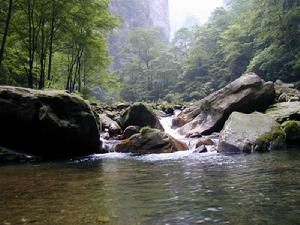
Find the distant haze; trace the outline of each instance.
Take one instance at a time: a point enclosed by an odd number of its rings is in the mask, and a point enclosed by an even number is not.
[[[224,6],[223,5],[223,0],[169,0],[170,10],[170,18],[172,33],[184,26],[188,25],[192,25],[196,22],[200,23],[201,24],[206,23],[210,15],[214,10],[215,8]]]

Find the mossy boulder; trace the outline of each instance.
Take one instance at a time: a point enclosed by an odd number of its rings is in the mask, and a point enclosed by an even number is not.
[[[115,147],[117,152],[128,153],[149,154],[166,153],[170,153],[178,151],[183,151],[188,150],[188,146],[184,143],[179,141],[167,134],[157,129],[153,129],[148,127],[146,128],[142,128],[139,133],[132,136],[128,139],[123,141]]]
[[[158,118],[152,110],[144,104],[142,103],[135,103],[125,111],[122,115],[120,119],[120,124],[122,129],[126,129],[129,126],[136,126],[143,127],[147,126],[153,128],[164,130]]]
[[[139,133],[140,127],[138,126],[129,126],[124,130],[123,134],[122,139],[127,139],[134,135]]]
[[[221,132],[218,147],[218,152],[243,152],[250,153],[255,151],[262,152],[280,148],[285,146],[285,141],[286,137],[285,133],[279,124],[275,120],[275,119],[262,113],[256,112],[250,114],[246,114],[236,112],[232,113]]]
[[[9,149],[32,155],[48,158],[67,158],[77,156],[83,156],[98,152],[100,144],[99,137],[99,128],[95,116],[88,103],[78,96],[69,94],[62,91],[53,91],[49,90],[43,91],[14,87],[0,86],[0,122],[1,126],[0,133],[0,145]]]
[[[286,138],[287,144],[294,145],[300,145],[300,121],[287,121],[282,124],[283,130],[284,130],[286,134]]]

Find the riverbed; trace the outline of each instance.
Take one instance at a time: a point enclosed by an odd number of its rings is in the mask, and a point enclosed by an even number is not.
[[[300,150],[295,150],[279,151],[264,154],[238,155],[222,155],[215,153],[196,154],[191,151],[160,155],[136,156],[128,154],[111,153],[104,155],[96,155],[82,159],[60,162],[31,163],[16,165],[0,166],[0,224],[49,224],[53,225],[74,224],[117,224],[124,225],[147,224],[241,224],[245,225],[262,224],[299,224],[300,215]]]

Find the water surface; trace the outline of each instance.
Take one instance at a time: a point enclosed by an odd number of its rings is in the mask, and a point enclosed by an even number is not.
[[[102,156],[95,156],[82,160],[63,162],[15,165],[0,166],[0,224],[49,224],[53,225],[68,224],[118,224],[122,225],[151,224],[240,224],[247,225],[260,224],[289,225],[300,224],[300,151],[294,150],[259,154],[225,156],[214,153],[196,154],[190,151],[171,154],[142,156],[135,156],[113,153]]]

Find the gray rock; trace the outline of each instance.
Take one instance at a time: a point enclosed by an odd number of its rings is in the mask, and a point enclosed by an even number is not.
[[[99,115],[102,126],[102,130],[108,129],[108,134],[109,132],[110,137],[114,137],[118,135],[122,134],[122,130],[118,123],[110,118],[104,114],[101,114]]]
[[[218,152],[243,152],[250,153],[256,151],[268,151],[280,147],[284,146],[285,142],[286,136],[280,125],[276,122],[274,118],[261,113],[255,112],[251,114],[245,114],[237,112],[232,113],[221,132],[218,147]]]
[[[266,114],[276,119],[277,122],[282,123],[288,120],[300,120],[300,102],[281,102],[283,103],[278,103],[271,106],[270,106],[266,112]]]
[[[76,95],[71,95],[62,91],[40,91],[24,88],[0,86],[0,122],[1,126],[0,133],[0,145],[9,149],[20,151],[27,154],[51,158],[63,158],[87,155],[98,152],[100,144],[99,137],[99,129],[94,115],[88,103]]]
[[[249,113],[256,111],[264,111],[273,102],[275,95],[274,84],[271,82],[265,82],[255,74],[246,74],[228,85],[222,89],[210,95],[197,103],[193,106],[183,111],[175,120],[173,124],[181,127],[179,132],[184,135],[188,135],[194,133],[199,133],[204,135],[208,135],[214,132],[219,132],[230,115],[234,111]]]

